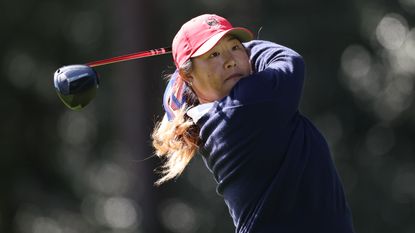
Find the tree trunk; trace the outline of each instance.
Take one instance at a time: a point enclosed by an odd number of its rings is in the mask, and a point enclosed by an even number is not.
[[[114,65],[114,100],[113,116],[115,116],[117,137],[123,144],[128,155],[126,159],[138,160],[142,160],[152,155],[152,149],[150,148],[149,137],[151,128],[148,125],[152,123],[151,110],[152,103],[148,103],[151,99],[148,95],[149,90],[153,80],[147,77],[151,68],[145,65],[145,59]],[[151,14],[154,4],[152,1],[136,0],[123,0],[121,1],[113,1],[113,24],[114,32],[113,41],[115,50],[114,54],[124,54],[134,52],[133,50],[145,50],[149,48],[147,37],[152,34],[151,29]],[[154,182],[153,167],[152,161],[138,162],[131,161],[128,167],[130,168],[135,177],[132,179],[135,184],[130,196],[135,200],[140,207],[142,212],[142,220],[139,228],[148,233],[158,233],[163,232],[157,220],[157,204],[158,194],[152,183]]]

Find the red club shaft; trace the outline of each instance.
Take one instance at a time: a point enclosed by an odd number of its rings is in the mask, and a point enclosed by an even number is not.
[[[168,53],[171,53],[172,50],[171,47],[166,47],[164,48],[154,49],[146,51],[142,51],[130,54],[115,57],[96,61],[90,62],[86,64],[90,67],[94,67],[101,66],[109,64],[114,63],[131,60],[141,58],[153,56],[160,55]]]

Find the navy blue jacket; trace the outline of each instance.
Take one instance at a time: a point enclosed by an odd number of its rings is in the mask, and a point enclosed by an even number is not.
[[[200,134],[203,144],[200,150],[206,164],[218,182],[217,191],[224,199],[229,209],[238,233],[352,233],[353,229],[350,210],[347,203],[341,181],[337,173],[325,139],[312,123],[298,111],[299,103],[302,93],[305,69],[302,57],[291,49],[269,42],[256,40],[244,44],[249,51],[254,73],[238,82],[227,97],[217,102],[197,123],[201,129]]]

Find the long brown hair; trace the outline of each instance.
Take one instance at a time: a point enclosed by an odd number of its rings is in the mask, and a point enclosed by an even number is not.
[[[165,115],[162,120],[156,123],[152,133],[152,143],[155,149],[155,154],[160,158],[164,159],[164,163],[161,168],[160,174],[163,176],[154,184],[159,185],[180,175],[198,150],[200,142],[199,133],[199,128],[188,115],[186,115],[187,110],[199,104],[198,98],[191,88],[189,87],[185,90],[184,94],[186,102],[177,112],[176,110],[174,119],[169,121]],[[182,71],[180,75],[187,75],[191,72],[192,66],[191,58],[179,69]]]

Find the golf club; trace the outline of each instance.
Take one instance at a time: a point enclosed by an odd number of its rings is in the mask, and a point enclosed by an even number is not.
[[[97,72],[92,68],[95,67],[141,58],[171,53],[171,46],[163,48],[148,50],[101,60],[91,62],[84,64],[63,66],[54,73],[54,83],[55,89],[59,97],[67,107],[73,110],[78,110],[83,108],[96,96],[96,92],[99,85],[99,77]]]

